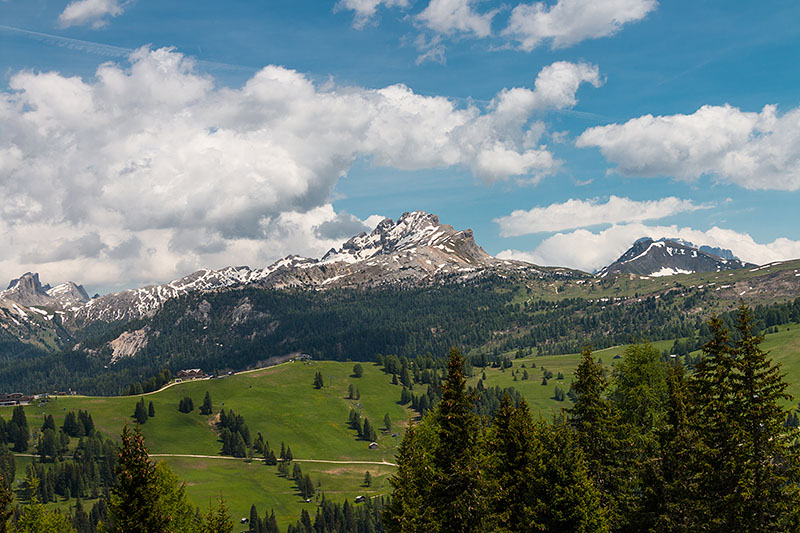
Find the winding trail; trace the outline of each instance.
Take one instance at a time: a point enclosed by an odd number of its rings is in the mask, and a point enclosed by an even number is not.
[[[336,460],[308,459],[300,459],[294,458],[294,462],[322,463],[335,464],[365,464],[374,465],[397,466],[396,464],[386,461],[366,461],[352,460],[354,461]],[[217,459],[230,460],[237,460],[241,461],[246,459],[236,457],[216,455],[182,454],[154,453],[148,455],[151,457],[166,457],[189,458]]]

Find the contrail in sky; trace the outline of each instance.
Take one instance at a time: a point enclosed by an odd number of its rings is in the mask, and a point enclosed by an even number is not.
[[[134,50],[134,49],[110,45],[39,32],[4,25],[0,25],[0,30],[23,35],[48,45],[99,55],[106,57],[128,57]],[[218,62],[208,61],[196,59],[195,62],[199,65],[209,68],[249,72],[253,72],[257,70],[256,68]]]

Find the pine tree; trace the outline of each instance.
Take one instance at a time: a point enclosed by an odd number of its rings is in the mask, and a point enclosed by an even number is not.
[[[279,529],[275,515],[273,510],[271,510],[269,518],[267,522],[267,533],[279,533]]]
[[[493,419],[487,437],[487,447],[486,474],[489,486],[490,523],[493,529],[512,531],[522,531],[526,525],[532,528],[536,524],[534,510],[530,505],[531,493],[529,484],[540,472],[541,450],[533,436],[533,422],[524,399],[516,409],[507,392],[503,397]]]
[[[699,496],[698,485],[701,476],[696,459],[701,456],[699,435],[689,423],[689,412],[692,402],[692,398],[684,367],[679,364],[672,364],[667,369],[667,384],[668,396],[664,423],[657,431],[661,450],[660,475],[654,491],[662,496],[658,515],[655,520],[656,530],[667,532],[679,532],[697,530],[703,528],[703,523],[698,520],[700,507],[705,499]]]
[[[313,385],[316,389],[321,389],[324,385],[324,380],[322,376],[321,372],[317,371],[315,374]]]
[[[356,363],[353,368],[353,377],[360,378],[363,376],[363,368],[361,364],[357,363]]]
[[[19,515],[16,521],[15,531],[21,533],[37,533],[41,532],[68,533],[74,533],[75,531],[68,517],[57,510],[51,511],[47,510],[39,498],[39,485],[40,481],[33,471],[29,471],[26,483],[30,490],[29,502],[21,508]],[[4,523],[1,528],[5,529],[6,525]]]
[[[112,488],[109,509],[116,531],[121,532],[148,532],[165,530],[168,524],[168,517],[159,512],[155,467],[150,460],[143,438],[137,426],[132,434],[126,424],[123,429],[121,449],[118,454],[118,462],[116,467],[117,485]]]
[[[528,480],[533,486],[530,504],[534,510],[536,523],[539,531],[567,531],[604,532],[610,531],[610,516],[608,510],[602,505],[602,495],[591,478],[586,461],[586,457],[573,430],[558,420],[551,424],[540,422],[536,424],[535,434],[542,447],[542,470],[533,478]],[[519,531],[530,531],[523,523]]]
[[[149,402],[148,411],[148,417],[151,418],[155,416],[155,410],[154,405],[152,401]]]
[[[213,412],[213,407],[211,398],[210,394],[207,390],[204,397],[203,403],[200,409],[200,413],[203,415],[211,415]]]
[[[6,533],[7,529],[7,525],[9,520],[13,514],[12,504],[13,498],[13,493],[6,483],[2,473],[0,473],[0,533]]]
[[[41,429],[42,429],[43,432],[45,429],[50,429],[54,431],[55,431],[55,423],[52,415],[47,415],[44,421]]]
[[[249,518],[250,527],[250,531],[255,533],[259,533],[259,521],[260,521],[257,510],[255,504],[252,504],[251,506]]]
[[[483,503],[479,475],[478,451],[479,421],[473,410],[475,394],[466,390],[466,377],[464,373],[464,360],[459,351],[453,347],[448,360],[448,374],[442,385],[442,397],[434,413],[438,429],[438,444],[431,452],[435,472],[431,486],[429,504],[438,522],[446,525],[450,532],[479,531],[483,516]]]
[[[30,431],[24,409],[22,406],[18,406],[13,409],[11,421],[9,423],[10,429],[9,427],[10,440],[13,440],[15,453],[23,453],[28,450],[30,435]]]
[[[584,347],[579,365],[575,372],[575,380],[573,384],[576,400],[572,408],[567,410],[569,424],[577,433],[579,443],[585,455],[591,477],[603,495],[602,505],[611,511],[611,522],[614,527],[623,525],[629,506],[629,487],[625,484],[629,478],[622,470],[622,452],[624,448],[621,436],[622,429],[609,401],[603,396],[607,386],[600,363],[593,360],[591,349]]]
[[[372,482],[372,478],[371,473],[367,470],[365,473],[363,485],[366,487],[370,487]]]
[[[147,422],[148,416],[147,411],[144,404],[144,400],[142,397],[136,404],[133,418],[134,418],[137,423],[141,425]]]
[[[391,420],[389,416],[389,413],[387,412],[384,417],[384,426],[387,432],[391,432]]]
[[[234,529],[234,525],[231,519],[224,499],[221,496],[217,498],[217,504],[215,507],[209,499],[208,511],[205,516],[202,524],[199,529],[201,533],[232,533]]]
[[[798,505],[800,498],[797,485],[800,478],[794,441],[796,436],[782,425],[788,411],[780,406],[786,400],[790,400],[779,364],[773,363],[759,346],[763,339],[763,335],[755,335],[753,331],[753,313],[743,304],[739,307],[736,325],[738,339],[734,344],[736,372],[733,376],[734,399],[732,416],[741,428],[737,461],[739,477],[734,498],[741,521],[736,524],[741,530],[760,531],[773,531],[798,527]]]
[[[367,418],[365,417],[363,422],[362,435],[362,439],[372,442],[376,440],[377,436],[376,432],[372,426]]]

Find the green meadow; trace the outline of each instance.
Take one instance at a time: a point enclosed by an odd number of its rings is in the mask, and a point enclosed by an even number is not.
[[[378,496],[390,493],[388,480],[395,468],[391,465],[370,463],[393,463],[397,445],[409,420],[415,413],[398,404],[401,390],[376,364],[362,363],[364,374],[359,379],[352,376],[353,363],[314,361],[307,363],[297,361],[211,380],[199,380],[174,384],[157,392],[143,395],[146,404],[153,401],[156,416],[141,426],[150,452],[170,465],[184,483],[191,501],[202,510],[208,507],[209,499],[223,495],[234,519],[249,516],[250,505],[255,503],[260,513],[273,509],[282,526],[297,520],[303,507],[314,515],[316,502],[304,503],[292,480],[279,476],[276,466],[267,466],[257,457],[252,461],[222,457],[213,417],[198,414],[206,391],[211,394],[215,414],[222,408],[242,414],[254,439],[259,431],[277,454],[282,442],[290,447],[304,474],[309,473],[320,497],[342,501],[359,495]],[[571,403],[553,399],[556,386],[568,392],[580,354],[512,358],[512,368],[476,368],[468,383],[474,387],[485,372],[484,386],[514,387],[526,398],[532,409],[548,420]],[[97,428],[109,437],[118,438],[124,424],[130,424],[138,397],[71,397],[53,397],[45,404],[25,407],[30,426],[34,432],[47,414],[52,414],[59,426],[69,410],[88,409]],[[762,346],[783,367],[791,394],[800,399],[800,325],[785,325],[766,336]],[[350,409],[358,409],[378,430],[378,450],[371,450],[348,425]],[[621,346],[594,352],[611,371],[626,347]],[[196,409],[187,415],[178,411],[178,403],[186,396],[192,397]],[[31,457],[18,457],[18,480],[22,477]],[[315,389],[312,384],[317,371],[324,377],[323,389]],[[347,399],[350,383],[359,390],[360,399]],[[384,414],[388,413],[392,423],[391,432],[383,431]],[[542,384],[543,368],[554,374],[546,386]],[[653,343],[660,350],[670,349],[672,340]],[[373,485],[363,487],[364,473],[369,469]],[[0,415],[9,419],[12,407],[0,407]],[[528,380],[522,380],[523,371],[528,371]],[[179,455],[197,455],[210,457],[183,457]],[[786,405],[796,405],[796,399]]]
[[[396,447],[413,412],[398,404],[401,389],[374,364],[362,363],[365,372],[359,379],[352,376],[353,363],[314,362],[294,362],[217,379],[191,381],[175,384],[158,392],[144,395],[145,403],[153,402],[156,414],[141,427],[151,454],[207,455],[213,457],[156,457],[169,464],[186,484],[192,502],[203,510],[211,497],[224,496],[234,516],[249,516],[250,505],[255,503],[261,513],[272,507],[281,523],[297,519],[304,504],[292,481],[279,476],[276,467],[264,465],[259,457],[252,460],[222,458],[214,424],[214,416],[202,416],[198,411],[206,391],[211,394],[214,411],[233,409],[244,417],[253,438],[259,431],[278,455],[282,442],[291,448],[294,457],[326,497],[341,500],[359,495],[380,495],[389,493],[388,477],[393,470],[393,466],[358,462],[393,462]],[[59,427],[67,411],[82,409],[89,410],[98,430],[113,438],[118,438],[124,424],[131,424],[134,407],[140,397],[52,397],[44,406],[30,405],[25,409],[32,431],[41,426],[44,417],[51,413]],[[358,409],[378,431],[378,450],[371,450],[347,424],[351,408]],[[178,412],[178,403],[186,395],[193,399],[195,410],[187,414]],[[317,391],[312,385],[317,370],[324,376],[325,386]],[[24,477],[24,468],[30,458],[18,457],[18,478]],[[350,382],[358,389],[359,400],[347,399]],[[374,479],[371,487],[361,487],[367,469]],[[392,432],[384,432],[384,416],[388,413],[392,422]],[[9,419],[12,407],[1,407],[0,415]],[[301,462],[308,459],[341,462],[337,463]]]

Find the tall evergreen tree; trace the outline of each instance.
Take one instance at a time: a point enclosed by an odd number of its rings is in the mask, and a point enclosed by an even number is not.
[[[485,469],[490,497],[490,523],[492,528],[507,531],[523,531],[532,529],[538,526],[532,501],[531,482],[541,473],[542,455],[541,445],[534,439],[533,422],[526,403],[522,400],[516,408],[507,392],[502,398],[500,405],[493,418],[487,436],[487,453]]]
[[[123,532],[139,532],[143,533],[165,530],[168,524],[168,518],[160,513],[157,502],[155,465],[150,461],[143,437],[137,427],[132,433],[126,424],[122,434],[122,444],[119,452],[116,472],[118,483],[112,490],[109,508],[109,513],[114,525],[114,531]]]
[[[700,510],[705,500],[697,489],[702,475],[697,462],[702,455],[699,436],[695,428],[690,425],[689,414],[692,404],[692,398],[685,369],[679,362],[667,367],[667,383],[668,395],[666,413],[664,423],[657,431],[661,450],[660,473],[654,492],[659,495],[660,504],[655,522],[657,531],[672,532],[681,532],[701,529],[703,525],[700,519]]]
[[[200,413],[204,415],[209,415],[213,413],[213,406],[210,394],[208,391],[206,391],[203,402],[200,409]]]
[[[738,339],[734,344],[736,371],[732,376],[734,395],[732,418],[737,420],[740,431],[738,466],[739,477],[735,498],[741,520],[736,524],[740,529],[754,531],[775,531],[787,529],[799,530],[800,473],[795,445],[796,434],[783,425],[788,412],[780,404],[792,397],[786,393],[787,384],[783,379],[779,363],[772,362],[760,347],[763,336],[754,334],[754,318],[751,310],[743,304],[739,307],[736,325]]]
[[[12,505],[13,497],[13,493],[10,488],[7,487],[4,477],[0,473],[0,533],[6,533],[8,530],[8,522],[13,513]]]
[[[434,413],[437,429],[438,443],[430,454],[435,469],[431,485],[429,504],[439,524],[445,524],[450,532],[481,531],[484,509],[479,470],[479,419],[473,412],[475,394],[467,391],[464,370],[464,359],[456,348],[452,348],[448,361],[448,374],[442,385],[442,397]]]
[[[148,417],[147,411],[144,404],[144,400],[145,399],[141,398],[136,404],[134,413],[133,417],[138,424],[143,424],[147,421]]]
[[[576,398],[574,406],[567,411],[569,425],[574,428],[578,436],[578,441],[585,454],[589,471],[593,480],[603,495],[603,505],[610,510],[612,527],[622,527],[631,503],[629,497],[628,477],[622,470],[622,452],[624,448],[621,436],[622,429],[618,418],[604,394],[607,386],[600,363],[595,361],[589,348],[585,347],[579,364],[575,372],[575,380],[572,385]]]

